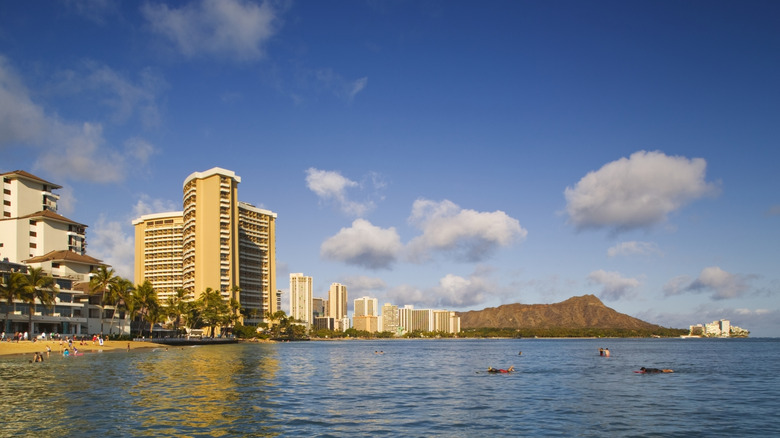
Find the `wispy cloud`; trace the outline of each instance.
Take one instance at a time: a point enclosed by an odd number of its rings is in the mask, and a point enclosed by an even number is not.
[[[197,2],[187,4],[179,8],[170,8],[165,4],[145,4],[141,9],[142,14],[149,23],[153,31],[164,36],[173,43],[178,51],[187,57],[212,56],[236,59],[242,61],[261,59],[265,54],[265,46],[277,31],[280,25],[278,13],[270,1],[265,1],[260,4],[239,0],[202,0]]]
[[[689,159],[678,156],[668,156],[661,152],[638,151],[629,157],[610,162],[597,171],[590,172],[573,187],[566,187],[565,192],[569,222],[579,229],[596,228],[609,228],[616,232],[654,226],[667,220],[668,214],[679,209],[693,200],[716,193],[717,186],[705,181],[706,161],[700,158]]]
[[[356,95],[363,91],[366,87],[368,83],[368,77],[363,77],[352,80],[346,79],[329,68],[327,69],[319,69],[314,72],[314,76],[321,87],[343,100],[350,102],[354,99]]]
[[[607,250],[608,257],[639,255],[663,255],[663,254],[655,243],[651,242],[634,241],[620,242]]]
[[[388,269],[397,259],[403,248],[398,234],[393,227],[385,229],[375,226],[365,219],[356,219],[349,228],[342,228],[339,232],[322,243],[320,252],[322,257],[329,260],[335,260],[354,265],[361,266],[371,269]]]
[[[780,204],[776,205],[774,205],[769,208],[766,212],[766,215],[771,216],[780,216]]]
[[[590,284],[596,284],[601,286],[602,290],[599,296],[604,299],[609,300],[617,300],[627,296],[640,285],[640,280],[633,278],[629,278],[623,277],[619,272],[610,272],[602,270],[598,270],[590,273],[587,278]]]
[[[78,180],[102,183],[109,183],[121,181],[126,177],[128,167],[136,168],[145,165],[149,157],[155,150],[151,144],[139,138],[130,139],[122,148],[110,147],[103,138],[103,124],[90,122],[67,122],[55,116],[47,115],[43,107],[33,101],[19,74],[15,71],[4,57],[0,56],[0,147],[32,146],[37,148],[37,158],[33,167],[35,171],[42,171],[61,180]]]
[[[91,103],[97,108],[107,108],[110,112],[111,121],[115,123],[125,123],[134,115],[145,128],[152,128],[162,123],[158,101],[158,96],[168,86],[165,80],[151,68],[143,69],[134,80],[123,75],[107,66],[94,61],[84,61],[78,69],[70,69],[59,72],[56,77],[55,91],[66,96],[77,95],[82,99]]]
[[[102,25],[106,24],[106,19],[111,16],[119,14],[118,7],[119,3],[111,0],[65,0],[64,5],[72,10],[77,14],[95,23]]]
[[[450,255],[459,260],[472,262],[484,260],[492,254],[498,247],[507,246],[525,239],[527,231],[521,227],[519,221],[509,216],[504,211],[482,212],[462,208],[450,201],[446,200],[439,202],[423,199],[419,199],[414,202],[409,222],[421,230],[423,234],[411,240],[408,245],[408,253],[411,260],[418,262],[427,260],[433,252],[441,252]]]

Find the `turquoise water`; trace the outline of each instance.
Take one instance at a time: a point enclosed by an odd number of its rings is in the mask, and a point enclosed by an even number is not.
[[[0,357],[0,436],[370,436],[464,437],[499,436],[779,436],[780,339],[705,340],[701,339],[578,339],[574,340],[524,339],[520,340],[407,340],[310,342],[275,344],[246,344],[87,354],[72,358],[52,357],[44,363],[30,364],[26,355]],[[642,366],[675,369],[673,374],[642,375],[633,372]],[[505,368],[513,364],[519,372],[499,375],[485,373],[488,366]],[[608,347],[612,353],[610,358],[598,356],[598,347]]]

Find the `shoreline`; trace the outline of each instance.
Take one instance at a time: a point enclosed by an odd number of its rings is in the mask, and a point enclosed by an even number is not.
[[[12,342],[0,342],[0,356],[25,355],[31,355],[35,353],[45,353],[47,345],[51,350],[51,354],[62,354],[62,351],[67,344],[64,341],[62,346],[60,346],[59,340],[41,341],[33,342],[29,340],[28,341]],[[105,341],[102,346],[97,343],[93,344],[91,339],[82,345],[77,342],[73,344],[78,349],[80,353],[91,353],[117,351],[126,351],[129,343],[131,349],[153,348],[166,347],[165,345],[143,341]]]

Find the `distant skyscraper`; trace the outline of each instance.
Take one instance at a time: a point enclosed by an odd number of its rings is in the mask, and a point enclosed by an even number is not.
[[[329,290],[328,301],[328,316],[335,319],[338,326],[337,330],[345,330],[348,328],[347,299],[347,287],[339,283],[332,283]],[[342,321],[347,320],[347,325]]]
[[[382,308],[381,323],[381,331],[386,331],[391,332],[394,334],[398,334],[399,323],[398,314],[398,306],[394,305],[390,303],[385,303]]]
[[[313,303],[312,294],[313,282],[312,277],[304,276],[303,273],[290,273],[290,316],[295,319],[310,325],[313,321],[313,316],[312,307]]]
[[[354,300],[354,317],[361,316],[378,316],[377,299],[366,296]]]
[[[322,298],[312,298],[312,313],[314,318],[323,317],[327,316],[327,300]]]

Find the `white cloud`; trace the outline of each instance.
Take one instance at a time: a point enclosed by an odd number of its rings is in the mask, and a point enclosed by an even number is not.
[[[717,300],[740,297],[746,294],[749,289],[750,276],[729,273],[716,266],[704,268],[696,279],[692,281],[690,277],[684,275],[673,278],[663,287],[666,296],[677,295],[691,292],[698,293],[711,292],[713,299]]]
[[[440,202],[423,199],[419,199],[414,202],[409,222],[424,232],[410,241],[408,247],[410,259],[414,261],[422,261],[428,258],[433,251],[440,251],[451,254],[456,258],[470,262],[484,260],[500,246],[508,246],[516,242],[524,240],[528,232],[520,226],[519,222],[502,211],[486,212],[464,209],[447,200]]]
[[[134,271],[134,236],[125,233],[120,222],[112,221],[106,221],[102,215],[93,227],[91,227],[89,241],[90,255],[97,258],[110,265],[115,269],[118,275],[133,281]]]
[[[704,268],[697,279],[692,282],[686,289],[690,291],[698,292],[709,291],[713,293],[712,298],[718,300],[722,299],[735,298],[743,295],[749,290],[748,278],[744,276],[733,274],[723,270],[718,267],[714,266]]]
[[[350,228],[342,228],[339,232],[322,243],[320,252],[322,257],[326,259],[342,261],[348,264],[374,269],[389,268],[397,259],[403,247],[398,234],[393,227],[385,229],[375,226],[365,219],[356,219]]]
[[[331,201],[335,202],[340,210],[345,214],[357,217],[361,217],[374,208],[374,203],[369,201],[362,203],[350,200],[347,194],[347,189],[360,187],[360,184],[345,177],[336,171],[331,171],[321,170],[314,168],[309,168],[306,172],[306,179],[307,187],[311,190],[323,201]],[[372,180],[377,181],[372,175]]]
[[[650,242],[632,241],[625,241],[617,244],[607,250],[608,257],[638,255],[661,255],[663,254],[655,243]]]
[[[254,60],[262,58],[265,52],[264,47],[276,32],[279,24],[276,10],[272,6],[270,1],[263,2],[259,5],[251,2],[239,0],[202,0],[177,8],[170,8],[164,4],[145,4],[140,11],[150,24],[153,31],[167,37],[181,53],[188,57],[211,55],[234,58],[240,60]]]
[[[623,277],[617,272],[609,272],[602,270],[598,270],[590,273],[587,278],[591,284],[597,284],[602,286],[602,290],[599,297],[608,300],[616,300],[627,296],[633,289],[637,288],[640,284],[639,280],[632,278],[627,278]]]
[[[607,227],[617,231],[649,227],[666,221],[668,214],[675,211],[694,200],[716,192],[716,186],[705,181],[706,161],[700,158],[689,159],[677,156],[668,156],[660,152],[637,151],[629,157],[608,163],[597,171],[590,172],[577,183],[574,188],[567,187],[565,191],[569,221],[579,229]]]
[[[405,305],[409,304],[444,309],[451,309],[464,308],[481,304],[491,297],[500,293],[501,289],[482,272],[478,271],[466,278],[452,274],[448,274],[439,280],[439,285],[425,290],[421,290],[408,285],[404,285],[394,288],[388,292],[388,298],[400,305]]]

